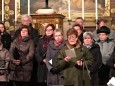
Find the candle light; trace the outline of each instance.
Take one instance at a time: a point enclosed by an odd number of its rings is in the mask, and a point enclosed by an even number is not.
[[[30,15],[30,0],[28,0],[28,15]]]
[[[4,0],[2,0],[2,22],[4,22]]]
[[[56,29],[58,29],[58,24],[56,24]]]
[[[84,0],[82,0],[82,17],[84,20]]]
[[[95,14],[96,18],[95,16],[96,19],[96,23],[98,19],[98,5],[97,0],[95,0],[95,4],[96,2],[95,7]],[[97,23],[96,25],[96,29],[98,29]]]
[[[68,19],[70,20],[71,19],[70,10],[70,0],[68,0]]]
[[[96,21],[98,18],[98,6],[97,8],[98,5],[97,0],[95,0],[96,6],[95,5],[96,15]]]
[[[17,20],[17,0],[15,0],[15,23]]]

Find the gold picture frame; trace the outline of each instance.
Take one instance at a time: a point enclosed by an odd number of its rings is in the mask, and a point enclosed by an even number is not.
[[[110,17],[110,0],[105,0],[105,1],[104,6],[105,4],[104,10],[100,12],[98,12],[98,17]],[[82,17],[82,13],[78,12],[73,12],[75,13],[70,12],[72,13],[70,14],[72,19],[76,18],[77,17]],[[94,12],[84,12],[84,17],[96,17],[96,13]],[[66,15],[68,14],[63,14]],[[104,1],[104,0],[103,0],[103,1]]]
[[[68,3],[67,0],[59,0],[58,2],[57,0],[49,0],[49,6],[55,10],[57,14],[62,14],[67,17],[66,18],[68,18],[68,7],[67,7],[68,6]],[[104,9],[101,12],[98,13],[98,17],[105,17],[106,16],[108,17],[110,16],[110,0],[102,0],[102,3],[104,3]],[[31,8],[30,9],[31,10],[31,14],[35,14],[35,10],[39,9],[39,8],[43,8],[44,7],[45,0],[42,0],[40,1],[40,0],[35,0],[30,2],[32,2],[32,4],[30,4],[30,6]],[[71,14],[70,14],[72,19],[76,18],[76,17],[79,17],[82,16],[81,10],[79,13],[77,10],[73,10],[73,13],[71,8]],[[84,15],[85,17],[95,17],[96,15],[95,15],[95,11],[94,12],[90,12],[90,11],[89,12],[85,11]],[[23,12],[26,12],[27,11],[27,7],[20,7],[23,6],[23,5],[21,5],[19,6],[20,8],[19,10],[21,10],[22,13],[21,14],[25,14],[25,13],[23,13]],[[72,1],[82,1],[82,0],[70,0],[71,2],[70,3],[72,3]],[[94,2],[95,0],[85,0],[85,1],[89,1],[90,2],[93,1],[93,2],[96,3]],[[26,8],[26,11],[24,11],[22,12],[23,9]],[[20,2],[19,2],[21,4],[21,0],[19,0]],[[55,2],[55,4],[51,4]],[[101,1],[101,0],[98,0],[98,1]],[[71,7],[73,4],[71,4]],[[27,6],[27,5],[24,5],[24,6]],[[94,6],[95,9],[95,6]],[[34,10],[34,13],[33,10]],[[34,4],[32,5],[32,4]],[[39,6],[37,7],[37,6]],[[34,9],[36,9],[34,10]],[[38,5],[39,4],[39,5]],[[61,4],[61,5],[60,4]],[[65,5],[64,5],[65,4]],[[91,6],[91,5],[90,6]]]

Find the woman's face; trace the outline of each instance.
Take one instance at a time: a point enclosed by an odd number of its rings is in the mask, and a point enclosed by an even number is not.
[[[101,21],[99,25],[99,27],[105,26],[105,22],[103,21]]]
[[[86,45],[90,45],[93,41],[93,40],[90,35],[86,35],[86,36],[83,41],[84,41],[85,46]]]
[[[75,36],[77,35],[72,34],[67,37],[68,41],[69,44],[73,46],[74,45],[77,43],[78,37]]]
[[[63,34],[62,36],[61,32],[55,32],[54,35],[54,40],[58,43],[60,43],[63,39]]]
[[[23,28],[21,31],[21,36],[24,37],[25,37],[29,36],[28,32],[28,28]]]
[[[101,41],[105,41],[108,37],[109,36],[105,33],[99,33],[99,38]]]
[[[3,32],[4,32],[4,25],[2,24],[0,24],[0,31]]]
[[[78,32],[78,36],[80,36],[82,32],[81,28],[79,26],[75,26],[74,29]]]
[[[47,27],[45,32],[46,36],[51,36],[53,33],[53,29],[50,25],[49,27]]]

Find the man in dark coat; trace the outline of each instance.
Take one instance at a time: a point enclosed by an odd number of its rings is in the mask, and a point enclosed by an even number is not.
[[[33,40],[35,44],[38,42],[39,34],[38,36],[38,31],[34,28],[33,28],[31,23],[32,19],[30,15],[29,17],[26,13],[25,15],[22,15],[21,21],[22,25],[26,25],[29,26],[30,34],[31,39]],[[18,37],[20,33],[20,28],[16,30],[14,35],[14,39]]]

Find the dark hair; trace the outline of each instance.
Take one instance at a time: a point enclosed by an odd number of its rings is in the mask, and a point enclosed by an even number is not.
[[[4,23],[0,22],[0,25],[1,23],[4,27],[4,32],[6,32],[6,29]]]
[[[68,36],[73,34],[77,36],[75,37],[78,37],[78,33],[74,28],[70,28],[67,32],[67,36]]]
[[[83,32],[83,29],[81,25],[79,24],[75,24],[71,27],[74,29],[74,27],[78,27],[76,26],[80,27],[80,28]]]
[[[54,24],[48,24],[45,28],[45,32],[46,30],[49,26],[51,26],[54,32],[55,28]]]
[[[100,19],[97,21],[97,25],[98,25],[102,22],[106,23],[108,21],[104,19]]]
[[[79,19],[83,20],[84,21],[82,17],[77,17],[76,20]]]
[[[26,25],[22,25],[20,28],[20,34],[22,30],[26,28],[28,31],[29,36],[30,35],[30,31],[29,26]]]

